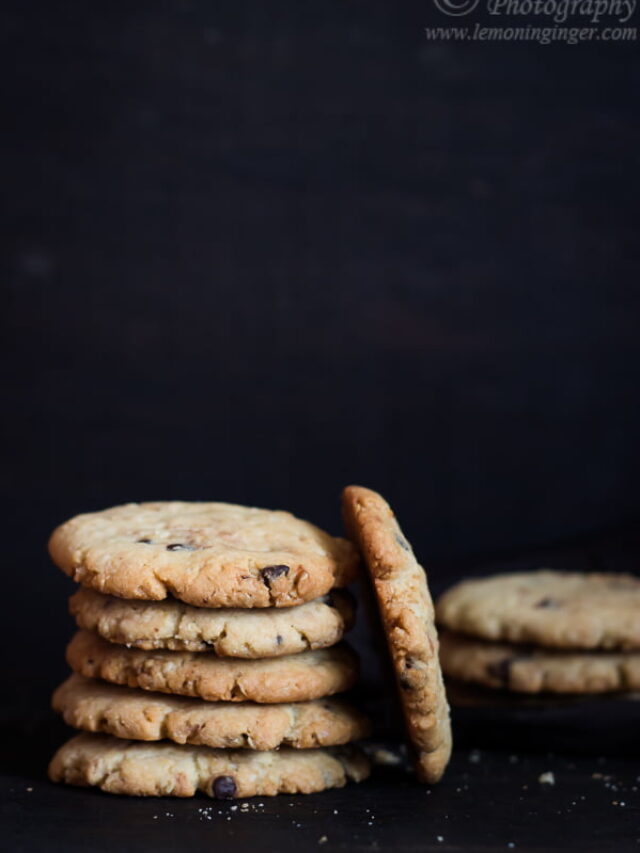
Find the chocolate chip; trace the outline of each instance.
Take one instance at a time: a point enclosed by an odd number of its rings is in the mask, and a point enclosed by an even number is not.
[[[232,799],[236,796],[237,788],[234,778],[228,775],[223,775],[215,778],[212,783],[212,791],[215,797],[219,799]]]
[[[502,687],[508,687],[510,679],[510,670],[515,658],[504,658],[502,660],[488,664],[486,668],[487,674],[492,678],[498,681]]]
[[[543,598],[535,604],[536,609],[537,608],[554,609],[560,606],[560,603],[556,600],[552,598]]]
[[[409,690],[414,689],[410,679],[405,676],[400,676],[399,681],[401,687],[405,690]],[[409,670],[414,668],[415,661],[410,657],[406,657],[404,661],[403,668],[405,673]]]
[[[276,642],[279,647],[283,642],[283,638],[279,633],[276,637]]]
[[[288,575],[289,570],[289,566],[280,564],[278,565],[268,566],[261,569],[260,573],[263,580],[268,586],[274,580],[283,575]]]
[[[167,551],[179,551],[183,550],[190,551],[196,550],[194,546],[182,543],[173,543],[166,546]]]
[[[137,543],[146,544],[151,544],[152,540],[148,538],[142,538],[135,541],[139,542]]]
[[[397,542],[403,550],[408,551],[410,551],[410,547],[408,543],[404,537],[399,534],[396,534],[396,540]]]
[[[511,669],[513,665],[519,662],[525,661],[530,659],[530,655],[525,653],[505,658],[499,661],[489,664],[486,668],[487,674],[496,679],[502,687],[508,688],[510,684],[510,679]]]

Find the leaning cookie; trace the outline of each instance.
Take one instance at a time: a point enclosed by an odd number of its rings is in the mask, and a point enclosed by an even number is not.
[[[572,573],[542,569],[536,571],[498,575],[461,582],[441,596],[436,607],[438,622],[448,628],[485,639],[521,643],[529,642],[549,647],[591,649],[640,649],[640,578],[622,574]]]
[[[220,658],[212,654],[166,651],[147,652],[111,643],[88,631],[80,630],[72,639],[67,649],[67,662],[74,671],[86,677],[103,679],[113,683],[154,691],[197,697],[210,701],[274,703],[306,701],[326,696],[349,689],[355,683],[358,673],[358,658],[348,646],[341,644],[331,648],[305,652],[284,657],[259,660]]]
[[[343,508],[346,527],[353,539],[359,544],[372,579],[397,679],[410,739],[416,753],[416,771],[421,781],[436,782],[441,778],[450,757],[452,741],[448,706],[438,658],[438,641],[432,604],[424,570],[417,561],[389,506],[379,494],[361,487],[349,486],[343,492]]]
[[[370,724],[366,717],[350,705],[338,699],[326,699],[297,703],[262,705],[251,703],[208,702],[147,692],[89,679],[73,673],[54,693],[52,703],[54,710],[61,713],[67,725],[90,732],[110,734],[119,738],[148,741],[166,739],[179,743],[229,749],[273,750],[283,746],[302,749],[341,745],[366,736],[370,731]]]
[[[473,639],[453,632],[444,632],[440,639],[440,658],[445,675],[467,682],[523,693],[550,692],[572,694],[590,694],[640,689],[640,652],[596,652],[582,651],[572,652],[513,645]]]
[[[209,651],[222,657],[261,658],[275,657],[332,646],[337,643],[352,626],[354,618],[353,598],[345,591],[334,591],[322,598],[290,608],[250,609],[225,609],[197,608],[173,599],[158,602],[128,601],[80,587],[70,600],[70,610],[79,627],[94,631],[106,640],[146,650],[163,649],[198,652]]]
[[[82,734],[73,738],[59,749],[48,767],[51,781],[83,786],[94,786],[110,793],[137,796],[163,796],[190,797],[200,791],[211,797],[222,799],[316,792],[345,785],[348,780],[359,782],[369,776],[370,766],[365,756],[353,746],[333,749],[301,750],[286,749],[264,752],[254,752],[247,750],[218,750],[200,746],[179,746],[169,743],[143,743],[118,739],[105,735]]]
[[[325,594],[333,587],[346,585],[353,579],[358,555],[347,540],[334,538],[318,528],[287,513],[220,503],[159,502],[124,505],[75,517],[55,530],[49,542],[50,556],[58,566],[75,580],[92,589],[126,599],[163,600],[170,595],[197,607],[287,607],[303,603]]]

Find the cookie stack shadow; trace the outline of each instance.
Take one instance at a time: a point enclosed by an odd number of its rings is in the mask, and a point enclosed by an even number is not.
[[[547,703],[575,702],[578,698],[609,696],[627,698],[640,689],[640,579],[630,575],[565,572],[544,569],[536,571],[501,575],[463,582],[449,589],[438,601],[436,611],[439,624],[445,628],[439,639],[442,670],[447,677],[451,703],[462,705],[487,704],[489,695],[520,697]],[[464,685],[472,685],[476,692],[464,690]]]
[[[70,600],[70,610],[79,628],[66,650],[72,674],[54,693],[53,706],[68,724],[82,732],[60,748],[49,766],[52,780],[94,786],[115,794],[189,797],[199,791],[216,798],[315,792],[365,778],[369,772],[368,760],[352,742],[369,734],[370,723],[356,707],[337,695],[355,686],[358,676],[358,659],[342,638],[354,622],[354,601],[342,587],[353,578],[358,556],[351,545],[287,514],[220,504],[159,503],[132,505],[77,517],[56,530],[49,545],[54,562],[81,584]]]

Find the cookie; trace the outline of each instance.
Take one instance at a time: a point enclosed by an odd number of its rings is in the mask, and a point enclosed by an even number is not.
[[[364,755],[354,747],[308,750],[281,749],[277,751],[221,750],[200,746],[179,746],[168,743],[144,743],[119,739],[106,735],[81,734],[73,738],[59,749],[48,767],[51,781],[83,786],[94,786],[110,793],[138,796],[163,796],[190,797],[200,791],[211,797],[222,799],[318,792],[330,788],[343,786],[348,780],[361,781],[369,775],[370,765]]]
[[[149,652],[111,643],[88,631],[80,630],[73,638],[67,649],[67,660],[71,668],[81,675],[148,690],[196,697],[210,701],[277,703],[305,701],[322,697],[346,690],[355,683],[358,673],[357,656],[347,645],[341,645],[279,658],[256,660],[222,658],[206,653],[179,652],[162,650]]]
[[[490,640],[503,640],[516,643],[533,643],[548,647],[586,649],[640,649],[640,578],[622,574],[580,574],[543,569],[536,571],[500,575],[462,582],[448,590],[438,601],[436,610],[439,623],[450,629]]]
[[[589,694],[640,689],[640,652],[580,651],[547,650],[539,647],[521,646],[478,640],[448,631],[442,634],[440,652],[442,667],[446,675],[463,681],[521,693],[536,693],[543,692],[577,694]]]
[[[198,652],[209,651],[223,657],[254,658],[276,657],[334,645],[353,624],[354,616],[353,600],[346,591],[333,591],[326,596],[291,608],[249,609],[221,609],[197,608],[173,599],[158,602],[128,601],[80,587],[70,600],[70,610],[79,627],[94,631],[107,640],[146,650],[163,649]]]
[[[360,712],[346,703],[334,698],[289,704],[219,703],[156,694],[92,680],[73,673],[54,693],[52,703],[54,709],[61,714],[68,725],[90,732],[100,732],[121,738],[148,741],[167,739],[177,743],[229,749],[273,750],[282,746],[304,749],[340,745],[366,736],[370,730],[369,722]]]
[[[510,711],[517,711],[523,709],[542,709],[549,710],[582,707],[595,700],[593,695],[587,694],[554,694],[550,693],[530,694],[518,693],[501,689],[497,689],[452,678],[446,677],[445,681],[447,692],[448,700],[452,709],[486,709]],[[628,694],[604,694],[597,699],[610,701],[613,696],[624,696]]]
[[[350,542],[332,537],[318,528],[287,513],[219,503],[157,502],[125,505],[75,517],[55,530],[48,544],[52,560],[76,581],[95,590],[127,599],[163,600],[170,595],[197,607],[286,607],[303,603],[325,594],[334,586],[346,586],[353,578],[357,563],[357,554]]]
[[[402,533],[391,509],[380,495],[363,487],[349,486],[343,492],[343,507],[346,526],[352,537],[359,545],[372,579],[397,679],[409,736],[416,754],[416,771],[421,781],[436,782],[441,778],[450,757],[452,741],[448,706],[438,656],[438,638],[434,622],[434,613],[424,570],[417,561],[409,544]]]

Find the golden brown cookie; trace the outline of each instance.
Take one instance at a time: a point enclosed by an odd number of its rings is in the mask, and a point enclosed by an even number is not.
[[[450,589],[439,599],[436,610],[439,623],[450,629],[489,640],[504,640],[516,643],[533,643],[548,647],[584,649],[640,649],[640,578],[621,574],[572,573],[543,569],[535,571],[498,575],[461,582]]]
[[[440,655],[443,670],[446,675],[459,680],[522,693],[534,693],[545,692],[575,694],[588,694],[640,689],[640,652],[563,651],[479,640],[447,631],[441,635]]]
[[[211,797],[224,799],[316,792],[345,785],[348,780],[361,781],[369,775],[370,765],[365,756],[354,747],[307,750],[282,749],[277,751],[221,750],[200,746],[180,746],[169,743],[144,743],[119,739],[106,735],[81,734],[73,738],[59,749],[48,767],[51,781],[83,786],[94,786],[111,793],[136,796],[164,796],[189,797],[200,791]]]
[[[441,778],[450,757],[452,741],[448,706],[438,658],[438,638],[434,622],[434,613],[424,570],[417,561],[389,506],[380,495],[366,488],[350,485],[343,492],[343,509],[346,526],[351,536],[359,545],[372,579],[396,675],[410,739],[416,753],[416,770],[421,781],[436,782]]]
[[[357,564],[357,554],[350,542],[332,537],[315,526],[288,513],[220,503],[157,502],[125,505],[75,517],[55,530],[48,544],[52,560],[75,580],[92,589],[126,599],[162,600],[172,596],[197,607],[285,607],[304,603],[325,594],[334,586],[343,586],[352,581]]]
[[[148,652],[110,643],[92,632],[81,630],[72,639],[67,649],[67,660],[73,671],[90,678],[100,678],[110,682],[148,690],[197,697],[210,701],[277,703],[305,701],[330,695],[350,688],[358,677],[358,662],[355,653],[345,644],[284,657],[258,660],[222,658],[206,653],[175,652],[163,650]]]
[[[109,641],[147,650],[164,649],[199,652],[210,651],[222,657],[257,658],[276,657],[334,645],[353,624],[354,614],[353,600],[347,592],[335,590],[323,597],[294,607],[259,609],[197,608],[174,599],[159,601],[129,601],[106,595],[81,586],[70,600],[70,610],[79,627],[94,631]]]
[[[251,703],[209,702],[122,687],[73,674],[55,691],[52,702],[54,710],[62,714],[67,725],[90,732],[110,734],[119,738],[148,741],[167,739],[177,743],[207,746],[212,748],[270,750],[284,746],[302,749],[341,745],[368,735],[371,727],[366,717],[350,705],[337,699],[326,699],[297,703],[262,705]]]

